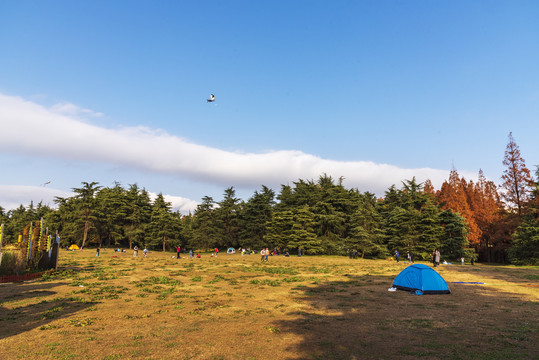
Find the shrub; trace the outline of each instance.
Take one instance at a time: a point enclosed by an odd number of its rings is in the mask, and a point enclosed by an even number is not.
[[[3,251],[2,256],[0,267],[0,274],[5,275],[10,275],[14,274],[18,275],[24,273],[26,269],[26,262],[22,252],[18,250],[14,250],[10,251]]]

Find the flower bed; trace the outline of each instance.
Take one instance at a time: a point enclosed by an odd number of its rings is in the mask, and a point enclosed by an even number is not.
[[[44,272],[40,272],[38,273],[34,273],[18,275],[0,275],[0,283],[16,282],[20,282],[34,279],[39,278],[44,274]]]

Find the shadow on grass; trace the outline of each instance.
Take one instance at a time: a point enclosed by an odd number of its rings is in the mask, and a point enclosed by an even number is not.
[[[293,359],[414,359],[420,357],[431,359],[537,359],[537,303],[515,299],[514,295],[492,290],[490,294],[478,293],[472,287],[451,285],[452,294],[415,296],[403,291],[387,292],[395,277],[366,275],[362,276],[350,276],[347,281],[328,282],[314,287],[298,287],[294,289],[300,293],[298,301],[306,305],[303,310],[288,313],[290,320],[274,322],[282,334],[292,333],[304,338],[298,345],[290,346],[289,351],[299,355]]]
[[[89,302],[79,297],[71,296],[51,298],[49,297],[58,293],[53,289],[66,283],[58,281],[50,282],[35,281],[30,283],[29,282],[7,283],[0,285],[0,340],[4,338],[16,335],[39,327],[42,330],[56,329],[65,325],[49,325],[49,323],[55,320],[64,318],[73,313],[77,312],[94,305],[94,302]],[[43,299],[46,297],[50,299]]]
[[[458,265],[456,266],[451,266],[451,270],[454,271],[465,274],[472,274],[476,276],[484,276],[484,282],[488,282],[493,279],[505,281],[518,285],[526,284],[535,286],[539,286],[537,281],[539,278],[539,269],[525,269],[506,266],[506,267],[498,265],[494,266],[485,265],[479,266],[464,266]]]

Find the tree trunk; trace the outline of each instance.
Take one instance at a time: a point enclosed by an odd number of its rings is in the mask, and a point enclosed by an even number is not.
[[[167,251],[166,250],[165,246],[166,242],[166,232],[164,232],[163,237],[163,252]]]
[[[84,227],[83,237],[83,241],[81,247],[82,248],[84,248],[87,237],[88,232],[89,228],[89,222],[85,222]]]

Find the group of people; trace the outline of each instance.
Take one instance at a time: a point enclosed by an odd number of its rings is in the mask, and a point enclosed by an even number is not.
[[[270,252],[269,248],[261,249],[261,261],[265,261],[268,262],[270,255],[280,255],[281,253],[280,249],[277,248]],[[175,246],[176,254],[175,258],[180,259],[182,250],[181,245]],[[253,254],[256,252],[254,250],[241,248],[242,257],[245,254]],[[192,249],[189,249],[189,258],[201,258],[201,256],[198,252],[195,256]],[[133,248],[133,257],[137,257],[139,249],[136,245]],[[211,257],[217,257],[219,252],[219,248],[215,248],[213,254],[212,252]],[[125,250],[120,248],[113,250],[116,252],[125,252]],[[146,258],[149,251],[146,247],[143,252]],[[285,257],[289,257],[290,255],[288,251],[284,251],[283,254]],[[301,247],[298,251],[298,256],[301,256],[302,252]],[[96,256],[99,256],[100,252],[99,247],[96,252]],[[183,249],[184,254],[187,249]]]
[[[136,257],[138,256],[138,250],[139,250],[137,246],[135,245],[133,248],[134,253],[133,256]],[[143,251],[144,257],[147,257],[147,255],[149,251],[146,247],[145,247]]]
[[[414,263],[414,256],[411,250],[410,249],[407,253],[407,259],[409,263]],[[398,251],[399,250],[395,250],[395,255],[394,255],[397,262],[398,264],[400,256],[400,255]]]
[[[435,267],[439,266],[440,262],[440,256],[441,258],[440,252],[438,249],[434,249],[431,255],[431,260],[433,264],[434,268]]]
[[[270,254],[270,252],[268,248],[264,249],[262,249],[260,253],[261,255],[261,262],[268,262],[269,260],[268,258]]]
[[[198,252],[195,256],[193,250],[194,249],[190,249],[188,253],[189,254],[189,258],[192,259],[193,257],[200,258],[201,258],[201,256]],[[181,258],[180,254],[182,250],[181,246],[179,244],[176,248],[176,254],[177,252],[176,258],[180,259]],[[217,256],[218,250],[216,247],[215,251],[215,256]],[[184,253],[186,252],[186,249],[183,249]],[[214,254],[211,255],[213,258]]]
[[[431,260],[432,262],[434,267],[438,267],[440,263],[440,259],[441,255],[439,250],[438,249],[434,249],[431,255]],[[412,251],[408,251],[407,254],[407,259],[409,263],[414,263],[414,259]],[[398,250],[395,250],[395,254],[394,255],[397,262],[398,264],[400,255]]]

